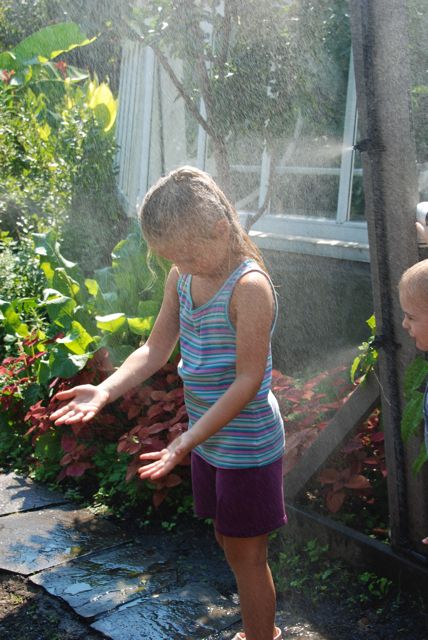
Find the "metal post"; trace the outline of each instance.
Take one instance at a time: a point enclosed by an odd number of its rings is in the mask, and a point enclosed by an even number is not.
[[[405,0],[351,0],[351,28],[355,65],[358,109],[362,142],[360,146],[362,156],[375,314],[379,333],[382,337],[379,361],[382,407],[388,474],[388,491],[392,545],[401,548],[412,546],[422,550],[419,539],[428,533],[428,513],[422,475],[415,477],[411,470],[411,461],[414,457],[414,452],[405,451],[401,440],[400,426],[403,404],[402,392],[404,369],[415,355],[415,348],[401,326],[402,315],[397,294],[397,285],[403,270],[418,261],[417,241],[414,224],[417,199],[416,157],[411,123],[409,49]]]

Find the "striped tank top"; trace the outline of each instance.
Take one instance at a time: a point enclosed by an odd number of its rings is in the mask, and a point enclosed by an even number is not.
[[[246,273],[257,271],[268,277],[255,261],[247,259],[234,270],[214,296],[206,303],[194,309],[191,294],[192,275],[184,274],[179,276],[177,286],[180,308],[180,341],[181,359],[177,370],[183,382],[186,406],[189,417],[189,429],[232,384],[236,376],[236,331],[229,317],[229,306],[234,287],[240,278]],[[256,396],[249,402],[239,415],[194,449],[205,460],[217,468],[241,468],[260,467],[275,461],[284,454],[284,428],[277,401],[271,391],[272,356],[269,350],[264,377]],[[272,326],[273,330],[277,314],[276,294],[271,283],[275,301],[275,319]]]

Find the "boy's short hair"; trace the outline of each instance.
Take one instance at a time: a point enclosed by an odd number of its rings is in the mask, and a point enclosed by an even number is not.
[[[428,258],[415,264],[406,270],[401,276],[398,287],[400,296],[405,295],[411,298],[415,302],[428,307]]]

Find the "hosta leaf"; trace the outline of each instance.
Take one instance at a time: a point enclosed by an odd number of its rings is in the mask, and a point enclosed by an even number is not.
[[[51,378],[57,377],[64,378],[68,378],[73,376],[84,367],[89,359],[92,355],[91,353],[81,354],[73,354],[64,346],[59,344],[51,351],[49,359],[50,375]]]
[[[85,353],[88,346],[94,341],[94,337],[90,335],[80,323],[76,321],[72,321],[71,326],[71,330],[64,337],[57,340],[57,343],[61,344],[65,344],[67,348],[73,353],[80,355]]]
[[[45,27],[27,37],[18,44],[11,52],[16,60],[9,62],[8,68],[18,68],[26,62],[33,62],[37,60],[44,62],[48,60],[53,59],[63,53],[78,47],[84,46],[93,42],[96,38],[88,39],[77,24],[72,22],[64,22]]]
[[[151,330],[153,326],[155,320],[154,315],[146,318],[129,318],[127,319],[129,327],[132,333],[139,335],[147,335]]]
[[[126,322],[126,317],[124,313],[115,313],[110,315],[102,316],[96,316],[97,327],[107,332],[114,333],[118,331],[123,328]]]

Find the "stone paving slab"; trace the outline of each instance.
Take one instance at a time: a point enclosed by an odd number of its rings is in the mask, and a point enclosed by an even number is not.
[[[179,589],[138,599],[120,607],[111,613],[99,619],[90,626],[99,631],[112,640],[184,640],[205,638],[214,632],[218,633],[236,623],[239,617],[239,609],[236,605],[213,589],[204,584],[193,583]]]
[[[144,534],[136,536],[136,541],[143,545],[146,549],[155,548],[170,562],[174,565],[177,571],[177,584],[181,585],[193,582],[203,582],[212,586],[223,595],[231,597],[235,594],[236,586],[234,577],[226,562],[223,552],[215,541],[214,532],[208,532],[208,535],[199,535],[190,529],[179,534],[166,532],[159,536],[148,535]]]
[[[27,575],[55,566],[92,551],[109,547],[125,542],[130,537],[116,526],[101,518],[94,516],[88,509],[76,509],[71,505],[65,505],[60,507],[7,515],[0,518],[0,569]]]
[[[95,617],[142,595],[146,596],[162,592],[177,583],[177,572],[165,558],[154,550],[135,543],[130,543],[77,559],[63,565],[40,572],[30,578],[31,582],[42,586],[51,594],[62,598],[80,615],[87,618]]]
[[[14,473],[0,474],[0,516],[25,511],[44,508],[48,506],[53,506],[59,504],[64,504],[68,502],[62,494],[58,492],[51,491],[45,487]]]

